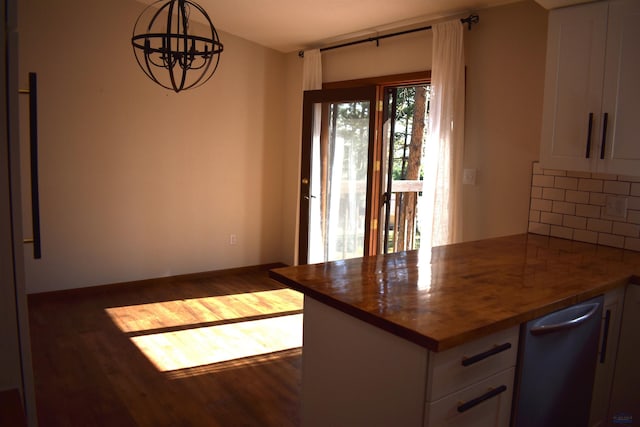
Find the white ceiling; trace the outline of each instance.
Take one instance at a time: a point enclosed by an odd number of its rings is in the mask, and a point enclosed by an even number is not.
[[[395,29],[437,20],[449,16],[478,10],[520,0],[191,0],[201,5],[206,11],[217,29],[286,53],[307,48],[319,47],[356,37],[362,37],[391,31]],[[152,0],[139,0],[145,3],[152,3]]]

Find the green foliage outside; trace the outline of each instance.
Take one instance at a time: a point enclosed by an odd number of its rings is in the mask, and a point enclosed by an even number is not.
[[[413,123],[413,118],[415,106],[415,102],[416,86],[405,87],[397,88],[397,95],[395,125],[395,131],[393,137],[393,180],[400,180],[406,179],[406,163],[409,152],[409,147],[411,143],[411,135]],[[428,101],[431,87],[427,86],[427,117],[428,115]],[[422,180],[423,174],[421,169],[420,176]]]
[[[367,173],[368,153],[369,121],[370,107],[368,102],[352,102],[348,103],[340,103],[332,104],[331,119],[331,135],[336,129],[336,136],[343,140],[343,145],[345,153],[343,160],[344,171],[349,170],[354,171],[356,176],[361,179],[366,179]]]

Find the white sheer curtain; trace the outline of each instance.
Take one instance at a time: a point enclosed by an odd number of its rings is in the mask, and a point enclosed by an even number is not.
[[[431,83],[431,100],[429,116],[429,132],[423,161],[424,173],[423,207],[421,210],[422,232],[426,239],[431,234],[431,245],[435,246],[461,241],[462,195],[462,171],[464,132],[464,108],[465,104],[463,26],[459,20],[433,25],[433,53]]]
[[[322,72],[321,53],[319,49],[315,49],[311,50],[304,51],[303,64],[303,90],[314,90],[322,88]]]
[[[321,191],[320,187],[321,183],[320,170],[320,127],[321,105],[319,104],[314,106],[313,119],[312,151],[311,156],[312,160],[309,195],[318,195]],[[321,215],[318,197],[310,197],[309,240],[310,243],[308,257],[308,262],[317,262],[322,260],[324,255],[324,247],[312,244],[314,242],[322,241]],[[304,51],[303,64],[303,91],[310,90],[322,89],[322,72],[321,53],[319,49]]]

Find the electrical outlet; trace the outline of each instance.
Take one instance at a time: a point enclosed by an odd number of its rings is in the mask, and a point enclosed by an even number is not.
[[[229,240],[229,244],[232,245],[236,245],[237,243],[237,235],[235,234],[230,234]]]
[[[607,196],[606,198],[605,215],[609,217],[615,218],[626,219],[627,213],[627,208],[628,200],[626,197],[618,196]]]

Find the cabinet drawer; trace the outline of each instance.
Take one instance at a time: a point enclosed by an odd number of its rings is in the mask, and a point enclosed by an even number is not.
[[[429,352],[428,379],[426,398],[428,402],[437,400],[453,392],[466,387],[505,369],[515,366],[517,355],[519,327],[515,326],[511,328],[442,352]]]
[[[511,368],[492,376],[478,383],[436,401],[426,404],[425,419],[425,427],[445,427],[449,426],[464,427],[505,427],[509,426],[515,368]]]

